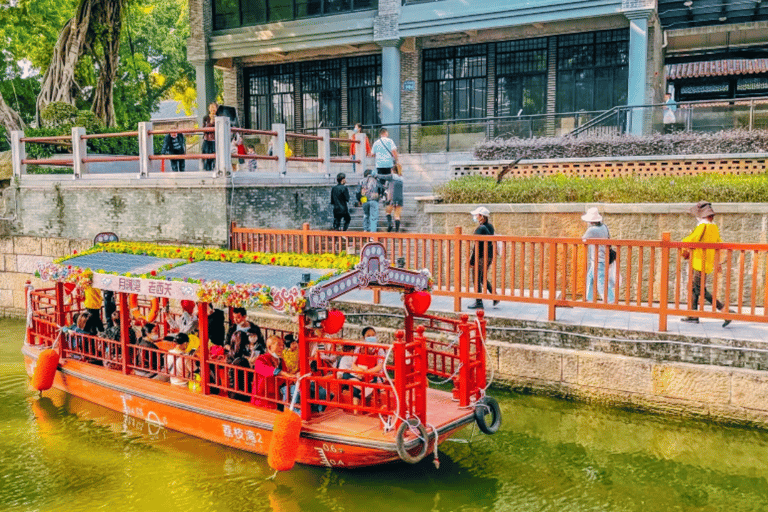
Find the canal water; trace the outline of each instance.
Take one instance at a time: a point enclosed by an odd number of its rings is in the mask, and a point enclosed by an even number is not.
[[[16,320],[0,320],[0,511],[6,511],[244,511],[554,511],[768,511],[768,433],[689,421],[681,422],[652,416],[497,391],[505,422],[499,433],[489,437],[467,428],[456,441],[442,444],[439,469],[434,468],[430,457],[416,466],[397,464],[377,468],[344,471],[298,466],[272,481],[265,479],[272,473],[264,457],[233,450],[148,424],[52,390],[40,398],[29,388],[20,353],[24,323]]]

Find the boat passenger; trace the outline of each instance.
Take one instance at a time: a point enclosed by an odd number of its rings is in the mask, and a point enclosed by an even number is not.
[[[277,408],[277,404],[264,398],[275,400],[279,398],[277,386],[277,381],[276,377],[291,378],[297,377],[297,375],[288,373],[286,366],[282,358],[284,343],[278,336],[271,336],[266,340],[267,352],[254,360],[254,370],[255,374],[253,386],[254,393],[257,394],[251,400],[251,404],[273,409]]]
[[[247,319],[247,312],[245,308],[233,308],[233,313],[232,315],[233,323],[227,332],[225,339],[225,344],[231,343],[231,336],[237,331],[242,331],[247,332],[254,331],[256,334],[260,344],[264,344],[264,337],[259,327],[254,323]]]
[[[104,331],[104,326],[101,317],[101,309],[103,305],[103,300],[101,290],[90,286],[84,289],[84,306],[90,315],[88,323],[84,330],[89,334],[95,335],[99,332]]]
[[[284,336],[284,347],[285,349],[283,355],[284,360],[289,373],[296,373],[299,371],[298,350],[298,345],[297,341],[292,333],[290,333]]]
[[[139,349],[135,351],[136,357],[132,362],[143,369],[135,369],[133,374],[143,377],[162,380],[162,376],[156,372],[160,367],[160,355],[156,352],[152,352]],[[153,323],[147,323],[142,328],[142,336],[135,346],[158,350],[160,349],[155,343],[159,338],[157,331],[157,326]]]
[[[208,331],[209,343],[216,346],[223,347],[225,338],[224,317],[223,310],[217,309],[210,305],[210,311],[208,314]]]
[[[195,307],[195,303],[190,300],[182,300],[181,302],[182,314],[176,318],[169,316],[168,323],[171,331],[186,334],[191,334],[197,331],[198,327],[198,319],[193,314]]]
[[[386,352],[383,348],[379,348],[372,346],[358,349],[358,356],[355,362],[356,365],[367,371],[370,377],[367,381],[375,383],[384,381],[383,374],[386,356]],[[374,344],[378,342],[375,329],[369,326],[363,329],[362,334],[365,342]]]
[[[106,338],[117,342],[121,342],[121,328],[120,315],[118,311],[114,311],[111,316],[109,322],[110,326],[106,330],[104,336]],[[121,360],[121,349],[120,345],[116,345],[116,351],[114,355],[110,349],[110,345],[106,343],[105,354],[105,366],[108,366],[110,362],[117,362]],[[133,328],[129,326],[128,330],[129,340],[129,344],[136,344],[136,335]]]
[[[249,340],[248,349],[249,353],[248,356],[250,359],[254,359],[262,354],[266,353],[266,346],[262,337],[260,337],[260,331],[258,327],[254,329],[249,329],[248,334],[248,342]]]
[[[85,327],[87,323],[89,314],[87,311],[82,313],[75,313],[73,316],[73,325],[67,328],[69,346],[70,350],[80,352],[83,348],[83,343],[82,334],[86,334]],[[73,359],[80,359],[81,355],[72,355]]]
[[[352,345],[344,345],[342,349],[343,355],[337,360],[337,369],[338,367],[337,378],[361,382],[360,374],[367,369],[354,364],[357,357],[355,353],[355,347]],[[360,387],[352,387],[353,397],[353,405],[359,405],[362,395]],[[347,389],[347,385],[342,388]]]
[[[185,354],[189,341],[189,336],[184,333],[178,333],[174,339],[176,346],[168,351],[166,358],[166,367],[170,374],[170,383],[173,385],[186,387],[190,377],[194,370],[192,362],[178,355]]]

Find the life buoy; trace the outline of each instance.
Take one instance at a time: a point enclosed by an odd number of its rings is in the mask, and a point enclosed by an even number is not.
[[[404,462],[411,464],[416,464],[424,458],[427,452],[429,444],[428,434],[426,428],[420,423],[416,424],[411,418],[411,420],[403,422],[398,429],[396,435],[396,447],[398,455]],[[422,440],[419,452],[415,455],[411,455],[405,448],[405,432],[412,427],[414,427],[418,430],[419,436]]]
[[[129,307],[132,315],[136,320],[143,321],[148,323],[152,322],[156,319],[159,308],[159,298],[155,297],[151,298],[150,309],[148,313],[145,317],[140,312],[138,306],[138,296],[132,293],[129,297]]]
[[[490,435],[498,431],[501,425],[501,412],[497,400],[489,396],[485,396],[476,402],[474,412],[475,419],[479,429],[484,433]],[[486,417],[489,413],[491,416],[491,421],[489,425],[486,421]]]

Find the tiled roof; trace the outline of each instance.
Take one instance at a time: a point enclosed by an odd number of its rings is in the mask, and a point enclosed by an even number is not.
[[[741,75],[763,73],[768,72],[768,59],[763,58],[759,59],[731,59],[671,64],[666,65],[666,72],[667,76],[670,80],[686,78]]]

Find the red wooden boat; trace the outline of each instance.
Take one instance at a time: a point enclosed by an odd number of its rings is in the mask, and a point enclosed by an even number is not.
[[[481,310],[472,322],[466,314],[457,320],[428,314],[430,274],[391,266],[381,243],[369,243],[362,251],[358,263],[345,255],[295,256],[296,266],[285,265],[292,256],[168,247],[119,244],[101,244],[91,250],[42,267],[38,276],[54,285],[35,289],[28,285],[28,329],[23,351],[28,374],[42,391],[39,375],[49,370],[55,388],[150,423],[237,448],[263,454],[268,452],[276,419],[290,404],[291,391],[298,389],[295,405],[302,421],[296,463],[336,467],[361,467],[397,461],[418,462],[456,431],[475,421],[486,434],[495,432],[502,421],[497,401],[486,395],[485,323]],[[258,387],[255,369],[226,363],[209,339],[208,313],[213,305],[229,307],[270,307],[295,320],[300,378],[269,377],[270,385]],[[343,325],[343,314],[331,308],[335,299],[362,288],[402,291],[405,302],[403,328],[395,333],[393,343],[358,341],[334,333]],[[162,335],[167,334],[179,300],[196,301],[200,347],[193,353],[170,355],[162,343],[155,349],[130,344],[132,327],[155,316]],[[90,288],[113,291],[121,322],[117,340],[68,330],[74,315],[83,311],[82,291]],[[357,381],[343,380],[332,362],[349,349],[386,356],[385,370],[377,375],[364,371],[356,372]],[[447,391],[430,387],[430,376],[454,387]],[[288,331],[262,327],[266,335],[286,335]],[[165,382],[170,378],[193,383],[181,386]],[[53,366],[49,354],[59,355]]]

